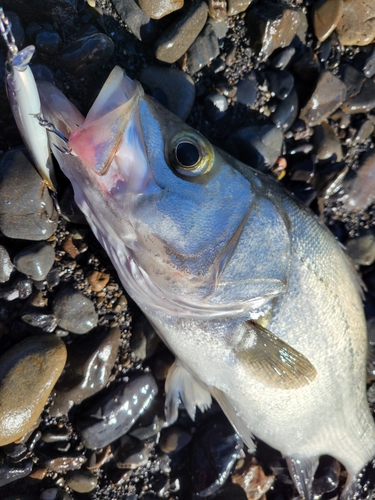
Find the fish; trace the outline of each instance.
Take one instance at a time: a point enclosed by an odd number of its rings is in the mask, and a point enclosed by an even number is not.
[[[375,426],[366,398],[366,367],[367,345],[366,328],[358,278],[349,260],[327,228],[274,180],[231,157],[147,95],[140,84],[129,78],[120,67],[115,66],[85,118],[56,87],[44,81],[38,85],[44,119],[53,125],[67,141],[54,137],[54,153],[62,170],[72,183],[76,200],[97,238],[109,256],[126,291],[139,306],[176,358],[166,378],[166,418],[169,425],[176,420],[181,402],[193,419],[197,408],[204,412],[214,397],[252,454],[256,451],[254,437],[283,453],[300,497],[313,499],[312,482],[321,455],[331,455],[345,466],[349,479],[341,498],[351,498],[357,474],[375,454]]]

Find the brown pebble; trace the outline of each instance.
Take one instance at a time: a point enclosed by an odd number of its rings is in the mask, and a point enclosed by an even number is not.
[[[68,255],[74,259],[75,258],[80,254],[79,250],[73,242],[72,236],[70,235],[63,241],[62,246],[64,250]]]
[[[43,480],[45,477],[48,471],[48,469],[44,467],[43,468],[39,468],[34,470],[30,473],[28,477],[31,478],[39,480]]]
[[[105,287],[109,281],[111,275],[97,271],[91,271],[87,276],[88,281],[91,287],[94,292],[101,292]]]
[[[45,461],[45,466],[50,470],[54,472],[60,473],[64,473],[70,470],[80,469],[87,459],[83,454],[78,456],[70,456],[58,457],[54,459],[50,459]]]
[[[314,27],[315,34],[319,41],[323,42],[322,41],[326,40],[336,27],[342,15],[343,9],[343,0],[321,0],[316,4],[315,4],[313,17]]]
[[[232,483],[237,484],[244,490],[248,500],[260,500],[270,488],[274,482],[275,478],[274,475],[266,476],[263,470],[254,457],[247,457],[244,464],[240,469],[235,471],[232,476]]]

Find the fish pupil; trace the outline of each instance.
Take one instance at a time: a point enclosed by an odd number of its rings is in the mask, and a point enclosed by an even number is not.
[[[189,142],[180,142],[177,146],[175,152],[176,158],[179,164],[184,167],[187,168],[195,166],[199,160],[200,154],[198,148],[193,144]]]

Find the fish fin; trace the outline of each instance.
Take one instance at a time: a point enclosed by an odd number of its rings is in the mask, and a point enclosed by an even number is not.
[[[179,403],[182,402],[192,420],[195,420],[196,406],[203,412],[211,406],[212,399],[210,394],[206,387],[201,384],[194,376],[181,365],[177,358],[168,371],[165,386],[166,395],[165,408],[165,412],[166,420],[169,425],[173,423],[177,420]]]
[[[234,352],[239,360],[244,363],[247,368],[251,373],[251,377],[261,382],[266,385],[283,389],[294,389],[311,383],[315,378],[317,374],[316,369],[305,356],[294,349],[284,341],[262,326],[252,321],[247,321],[245,334],[235,347]]]
[[[307,458],[300,458],[286,457],[286,459],[289,471],[292,478],[300,496],[306,500],[312,500],[313,498],[312,486],[315,472],[318,466],[319,461],[319,457],[314,456]]]
[[[236,410],[234,405],[231,400],[224,392],[217,388],[215,387],[210,389],[212,396],[216,399],[224,413],[235,429],[237,433],[242,439],[248,448],[249,453],[255,453],[256,449],[256,446],[253,440],[253,436],[246,423]]]

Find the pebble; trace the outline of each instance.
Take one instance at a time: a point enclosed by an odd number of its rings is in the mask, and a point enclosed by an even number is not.
[[[222,21],[212,19],[208,19],[207,24],[211,26],[213,29],[216,36],[219,40],[225,38],[229,28],[228,23],[226,19]]]
[[[344,188],[346,195],[343,199],[343,204],[345,209],[350,211],[352,210],[361,211],[366,209],[369,205],[375,201],[375,153],[373,151],[362,156],[360,168],[353,174],[353,173],[345,179]]]
[[[341,70],[342,72],[342,78],[347,88],[347,99],[341,107],[344,112],[350,114],[361,113],[365,113],[371,110],[375,107],[375,84],[372,80],[367,78],[353,67],[348,65],[344,65]]]
[[[236,469],[232,476],[232,483],[237,484],[243,489],[248,500],[261,500],[272,486],[275,480],[275,475],[266,475],[263,469],[254,457],[246,457],[245,462],[241,468],[236,468]]]
[[[292,90],[294,86],[294,79],[292,75],[287,71],[278,71],[280,72],[272,71],[266,71],[266,78],[268,82],[269,89],[278,99],[282,100],[286,99]]]
[[[33,282],[29,279],[21,277],[17,277],[10,285],[1,287],[0,292],[0,298],[3,298],[8,301],[12,301],[16,299],[23,299],[27,298],[31,295],[33,288]]]
[[[192,75],[196,73],[208,64],[220,54],[218,39],[212,24],[208,23],[206,25],[193,43],[187,52],[187,66],[188,72]]]
[[[321,125],[317,125],[314,129],[314,134],[313,139],[316,153],[319,160],[326,160],[331,159],[334,161],[341,161],[343,156],[341,144],[339,139],[336,135],[334,130],[327,122],[323,122]]]
[[[0,245],[0,283],[4,283],[8,281],[9,280],[14,268],[7,250],[6,249],[3,245]]]
[[[160,88],[166,95],[166,106],[170,111],[178,116],[181,120],[185,121],[190,114],[195,98],[195,87],[194,82],[190,75],[176,68],[170,68],[158,66],[148,66],[142,70],[140,77],[141,82],[147,86],[153,91]]]
[[[160,338],[156,333],[154,328],[146,318],[147,317],[143,316],[133,323],[132,336],[130,340],[130,346],[133,353],[135,357],[141,360],[149,359],[155,352],[157,348],[160,343]]]
[[[341,473],[341,469],[340,464],[337,460],[328,456],[324,456],[320,458],[320,462],[314,478],[313,487],[313,495],[319,497],[333,491],[338,487]]]
[[[110,277],[111,276],[107,273],[101,272],[94,270],[90,272],[89,272],[87,276],[87,279],[90,285],[91,289],[95,292],[100,292],[105,288],[109,281]]]
[[[317,193],[318,198],[327,199],[339,190],[349,169],[348,165],[340,163],[336,163],[332,164],[329,164],[316,172],[315,182],[314,182]]]
[[[157,33],[156,25],[156,21],[151,19],[146,13],[142,11],[135,0],[112,0],[112,3],[120,17],[126,24],[136,38],[147,43],[152,43]]]
[[[351,258],[355,263],[359,265],[368,266],[372,264],[375,260],[375,234],[374,230],[371,229],[367,230],[360,230],[358,237],[352,238],[346,241],[346,248],[347,252]]]
[[[320,124],[324,121],[345,101],[346,95],[346,85],[329,71],[323,71],[319,78],[314,91],[310,99],[300,113],[300,118],[305,121],[308,125],[312,127]]]
[[[152,19],[160,19],[165,16],[177,10],[181,9],[184,5],[184,0],[138,0],[139,7]]]
[[[63,51],[59,55],[59,63],[63,69],[79,77],[89,77],[93,75],[106,64],[111,57],[114,51],[114,43],[107,35],[100,33],[96,33],[91,35],[77,39],[65,47]]]
[[[97,393],[107,385],[115,363],[120,345],[121,339],[121,331],[117,326],[108,331],[104,330],[90,334],[90,342],[88,343],[85,337],[74,342],[68,347],[68,367],[64,376],[57,386],[55,391],[56,393],[53,398],[53,405],[49,412],[53,416],[60,416],[68,413],[74,404],[78,404]]]
[[[375,48],[374,48],[366,60],[366,62],[363,69],[364,75],[368,78],[372,78],[375,74]]]
[[[213,122],[214,122],[222,118],[225,114],[228,108],[228,102],[225,96],[218,93],[209,93],[205,98],[204,103],[207,113],[208,118]]]
[[[281,130],[270,124],[265,125],[251,125],[239,129],[230,135],[226,143],[226,149],[233,155],[241,161],[261,171],[266,171],[275,163],[281,152],[283,141],[283,134]]]
[[[276,54],[271,57],[269,61],[271,66],[276,69],[283,70],[288,66],[296,52],[296,51],[295,47],[291,46],[288,47],[276,53]]]
[[[47,30],[43,30],[38,32],[35,39],[35,45],[37,53],[42,53],[48,55],[52,55],[56,54],[59,50],[61,43],[60,37],[57,32]]]
[[[128,431],[138,419],[147,409],[156,395],[158,390],[155,380],[151,374],[142,374],[134,378],[129,382],[122,382],[105,397],[90,407],[87,412],[88,417],[80,419],[80,430],[81,438],[87,448],[95,450],[106,446],[128,432]]]
[[[83,469],[78,471],[73,471],[67,474],[66,479],[66,485],[74,491],[78,493],[89,493],[95,489],[98,482],[98,478],[91,472],[87,470]]]
[[[341,18],[343,11],[343,6],[344,0],[320,0],[314,5],[313,20],[315,34],[319,41],[324,42],[322,41],[326,40],[335,29],[338,23]]]
[[[7,465],[9,464],[3,463],[0,466],[0,487],[10,483],[16,481],[29,475],[32,471],[33,463],[31,459],[27,459],[29,460],[22,461],[17,464]]]
[[[238,14],[247,10],[248,6],[251,4],[252,0],[227,0],[228,8],[228,16],[233,16]]]
[[[52,333],[56,329],[57,325],[57,321],[55,317],[50,314],[34,313],[31,313],[22,315],[22,320],[33,327],[40,328],[47,333]]]
[[[135,439],[128,436],[123,436],[136,443],[132,447],[128,447],[122,450],[116,457],[116,467],[120,469],[136,469],[147,464],[149,459],[151,450],[150,447]]]
[[[77,454],[70,456],[63,456],[51,458],[49,460],[47,457],[44,461],[44,465],[51,471],[61,474],[65,473],[72,470],[81,469],[82,465],[86,463],[87,459],[85,455]]]
[[[293,89],[289,94],[288,97],[283,100],[278,104],[275,112],[270,117],[276,127],[281,129],[285,131],[291,127],[298,116],[299,109],[297,92]]]
[[[51,427],[53,426],[49,427],[47,431],[44,431],[41,437],[42,441],[46,443],[53,443],[57,442],[66,441],[70,438],[71,434],[70,430],[66,427]]]
[[[185,431],[177,426],[170,426],[162,431],[159,442],[159,447],[163,452],[168,454],[172,453],[176,453],[184,447],[191,441],[192,437],[191,433]]]
[[[192,5],[182,18],[173,23],[157,40],[155,46],[155,55],[158,60],[172,64],[178,60],[189,48],[202,30],[206,22],[208,13],[208,6],[204,1],[200,0]]]
[[[3,157],[0,163],[0,230],[6,237],[35,241],[48,239],[54,232],[57,226],[57,216],[52,199],[43,181],[33,166],[27,158],[23,149],[15,149],[7,152]]]
[[[236,101],[247,106],[251,106],[255,102],[257,95],[257,82],[256,75],[254,71],[253,71],[246,75],[244,79],[240,80],[237,85]]]
[[[358,131],[355,136],[354,140],[356,144],[363,144],[374,132],[374,128],[375,130],[374,124],[369,120],[365,120],[361,125]]]
[[[259,56],[262,61],[266,60],[275,50],[286,47],[290,45],[296,33],[301,21],[301,17],[299,12],[281,4],[271,2],[268,0],[264,0],[248,8],[246,17],[252,42],[259,52]]]
[[[355,45],[364,46],[369,44],[375,39],[375,2],[372,0],[344,0],[343,5],[343,13],[337,25],[336,30],[339,40],[342,45]]]
[[[0,447],[10,443],[20,438],[33,427],[42,411],[52,390],[64,367],[66,360],[66,348],[64,342],[53,335],[40,335],[22,341],[4,353],[0,359]]]
[[[26,247],[15,255],[13,262],[18,271],[37,281],[41,281],[45,279],[52,267],[55,259],[55,252],[52,246],[44,242],[40,242]]]
[[[210,17],[214,20],[222,21],[226,19],[228,14],[227,9],[227,1],[225,0],[209,0],[208,3],[208,8],[209,6],[208,12]]]
[[[98,317],[95,307],[92,301],[82,293],[73,289],[68,288],[59,293],[53,302],[53,312],[57,320],[58,325],[62,328],[76,334],[84,334],[88,332],[97,325]]]

